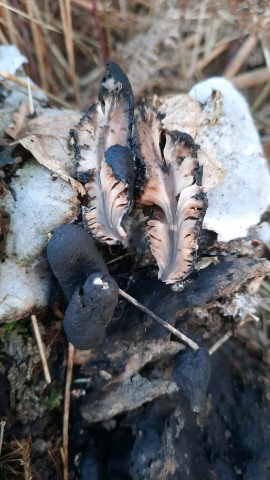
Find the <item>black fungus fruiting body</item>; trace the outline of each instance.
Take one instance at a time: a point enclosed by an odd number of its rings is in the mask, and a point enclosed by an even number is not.
[[[47,256],[53,272],[57,279],[65,295],[70,302],[67,308],[64,318],[64,328],[68,339],[77,349],[88,349],[96,347],[100,344],[104,335],[105,329],[111,318],[118,301],[118,286],[111,276],[91,237],[82,227],[75,225],[63,225],[56,230],[48,244],[47,251]]]
[[[132,197],[134,181],[134,157],[131,151],[128,147],[124,147],[120,145],[114,145],[109,148],[104,154],[106,163],[111,167],[114,176],[116,180],[119,180],[128,185],[129,191],[129,197]]]
[[[107,61],[107,73],[103,78],[101,82],[98,99],[101,104],[103,103],[106,96],[113,94],[119,97],[120,102],[122,97],[128,100],[129,109],[128,122],[128,132],[127,144],[132,150],[132,134],[134,122],[134,98],[131,85],[127,77],[119,65],[111,61]]]
[[[103,275],[96,273],[89,276],[83,286],[76,288],[71,299],[65,314],[64,321],[64,328],[68,339],[76,348],[84,350],[95,348],[101,342],[104,335],[105,329],[111,318],[118,301],[118,285],[109,274]]]
[[[196,412],[200,412],[204,405],[206,395],[211,373],[211,366],[210,357],[207,348],[200,348],[197,350],[188,349],[176,355],[173,371],[173,378],[182,393],[186,396],[189,401],[192,411]]]
[[[77,225],[64,225],[56,229],[47,246],[47,257],[53,272],[59,283],[64,293],[69,301],[72,296],[75,289],[83,285],[90,274],[93,273],[108,274],[107,268],[95,245],[93,240],[90,235],[86,232],[84,228]]]
[[[107,93],[109,89],[108,85],[111,83],[107,81],[112,80],[115,85],[118,85],[118,89],[123,91],[127,95],[130,97],[130,101],[134,102],[133,94],[131,85],[128,78],[118,64],[108,60],[107,65],[107,71],[101,82],[101,85],[99,93],[99,98],[98,96],[99,101],[102,101],[104,97]]]

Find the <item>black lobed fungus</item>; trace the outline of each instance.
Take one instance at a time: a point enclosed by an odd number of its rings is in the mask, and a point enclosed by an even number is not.
[[[83,286],[76,288],[66,311],[64,319],[64,328],[68,339],[76,348],[84,350],[90,349],[96,347],[102,340],[104,335],[105,329],[111,318],[118,301],[118,285],[110,275],[101,275],[96,273],[89,276]]]
[[[186,349],[175,356],[175,362],[173,372],[173,378],[182,393],[186,396],[189,401],[192,411],[199,413],[203,408],[211,373],[211,366],[210,357],[207,348],[199,348],[198,350]]]
[[[194,269],[198,248],[198,240],[207,205],[206,195],[201,184],[202,169],[199,165],[197,154],[198,147],[190,135],[182,132],[165,130],[162,125],[162,115],[153,107],[147,107],[142,103],[137,118],[137,127],[141,156],[144,161],[146,170],[146,183],[142,194],[139,200],[143,208],[149,206],[153,208],[151,216],[147,223],[147,230],[150,249],[158,264],[159,268],[158,277],[168,285],[187,278]]]
[[[120,67],[112,62],[108,62],[106,75],[101,82],[98,102],[90,107],[71,132],[71,141],[77,162],[76,171],[78,180],[84,182],[88,198],[88,205],[82,207],[83,224],[99,242],[111,244],[125,243],[127,235],[122,223],[125,216],[130,210],[132,199],[134,179],[135,159],[133,153],[134,113],[134,101],[131,87],[128,79]]]
[[[68,339],[77,349],[90,349],[99,345],[104,335],[105,329],[111,318],[118,301],[118,286],[111,276],[91,237],[82,227],[75,225],[65,225],[56,229],[47,247],[47,257],[53,272],[59,283],[65,295],[70,302],[67,308],[64,319],[64,328]]]
[[[82,226],[66,224],[56,229],[47,246],[47,257],[53,272],[59,283],[67,299],[70,300],[76,288],[82,286],[85,282],[90,273],[108,274],[107,268],[95,245],[93,240]]]

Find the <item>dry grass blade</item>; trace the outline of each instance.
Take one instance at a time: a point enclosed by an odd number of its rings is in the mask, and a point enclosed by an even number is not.
[[[218,349],[232,337],[234,333],[232,330],[230,330],[220,338],[209,350],[209,355],[213,355]],[[238,323],[237,328],[237,329],[241,327],[249,321],[254,321],[258,322],[259,320],[259,318],[258,317],[254,315],[251,315],[249,316]]]
[[[4,431],[6,423],[5,421],[1,421],[0,424],[0,456],[1,456],[3,441]]]
[[[40,27],[35,22],[33,6],[33,0],[26,0],[27,9],[29,14],[31,18],[30,24],[36,50],[38,65],[41,85],[44,90],[48,90],[48,84],[46,72],[46,66],[45,62],[44,55],[46,51],[46,47],[44,45],[44,40],[42,34],[41,36]]]
[[[200,347],[199,346],[198,344],[176,329],[167,322],[139,302],[131,296],[125,292],[123,290],[119,289],[119,294],[128,301],[135,306],[148,315],[158,323],[173,334],[192,349],[196,350]]]
[[[66,377],[65,395],[64,404],[63,428],[63,447],[62,451],[63,461],[63,479],[68,480],[68,438],[69,422],[70,400],[70,391],[71,387],[73,370],[74,358],[74,353],[75,349],[69,342],[68,351],[68,357]]]
[[[12,44],[16,45],[17,43],[17,30],[14,25],[11,12],[9,8],[8,0],[4,0],[3,2],[0,2],[0,6],[4,7],[2,12],[3,18],[3,25],[7,25],[10,38]]]
[[[270,74],[266,66],[262,68],[259,68],[246,73],[243,73],[231,79],[232,82],[236,88],[241,89],[245,89],[261,85],[266,83],[270,78]]]
[[[210,53],[205,57],[198,61],[196,65],[196,71],[202,70],[210,63],[218,57],[224,52],[227,50],[230,44],[230,42],[224,42],[226,43],[221,43],[214,48],[211,53]]]
[[[32,326],[33,326],[35,336],[38,346],[41,360],[45,379],[47,384],[51,384],[51,378],[50,374],[46,357],[45,351],[40,332],[36,316],[35,315],[31,315]]]
[[[64,37],[67,54],[69,62],[69,73],[72,81],[74,92],[73,92],[75,97],[77,106],[81,105],[80,104],[80,98],[75,67],[75,61],[73,41],[72,17],[70,0],[59,0],[59,2],[61,17],[64,30]]]
[[[238,51],[234,58],[232,60],[230,64],[226,69],[224,73],[224,76],[229,79],[233,78],[239,71],[243,65],[247,60],[253,50],[256,46],[258,41],[258,38],[254,36],[250,35]]]
[[[33,22],[37,24],[38,25],[42,25],[42,23],[38,20],[31,18],[32,17],[28,14],[17,8],[13,7],[4,2],[0,2],[0,7],[6,8],[8,11],[13,12],[24,18]],[[54,32],[61,33],[61,31],[57,28],[51,25],[44,23],[43,24],[43,25],[45,28]],[[13,31],[16,31],[15,27],[14,29],[13,27]],[[15,40],[14,44],[18,43]]]

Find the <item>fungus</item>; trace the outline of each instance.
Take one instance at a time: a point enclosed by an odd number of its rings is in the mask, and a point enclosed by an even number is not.
[[[89,275],[83,286],[76,288],[66,311],[64,319],[64,327],[68,340],[78,349],[86,350],[97,346],[102,340],[104,335],[105,329],[111,318],[118,301],[118,287],[115,281],[109,274],[101,276],[97,273]]]
[[[190,404],[191,410],[197,413],[201,411],[204,405],[206,395],[211,373],[211,365],[209,353],[206,348],[201,348],[197,350],[187,349],[182,352],[178,353],[175,358],[175,362],[173,372],[173,378],[180,390],[187,398]]]
[[[64,318],[64,328],[68,339],[77,349],[88,349],[96,347],[101,342],[104,335],[105,329],[111,318],[118,301],[118,286],[111,276],[91,237],[82,227],[75,225],[64,225],[56,230],[48,244],[47,255],[52,270],[69,302]]]
[[[206,208],[206,197],[201,185],[202,168],[198,164],[196,152],[198,148],[190,135],[176,131],[170,131],[163,129],[161,124],[162,116],[153,108],[147,108],[141,105],[137,122],[139,144],[146,170],[146,184],[140,199],[140,204],[154,206],[153,214],[147,224],[147,229],[150,247],[159,267],[159,278],[169,284],[185,278],[189,275],[194,267],[198,245],[198,236]]]
[[[119,66],[112,62],[108,62],[108,71],[101,83],[99,95],[99,102],[91,107],[81,119],[79,123],[71,132],[71,142],[74,149],[77,162],[77,174],[78,180],[84,183],[89,201],[87,207],[82,208],[84,225],[88,228],[96,239],[109,244],[113,244],[125,241],[126,233],[122,225],[122,219],[129,210],[132,198],[134,175],[134,158],[131,150],[134,118],[134,103],[132,91],[129,81]],[[115,173],[115,164],[119,163],[118,172],[122,170],[120,176]],[[129,172],[128,176],[124,175],[125,170]]]

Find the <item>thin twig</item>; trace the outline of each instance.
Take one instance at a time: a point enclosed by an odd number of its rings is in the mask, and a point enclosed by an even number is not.
[[[48,87],[48,82],[45,62],[44,61],[44,54],[46,50],[44,46],[44,42],[43,38],[44,38],[40,31],[40,26],[35,23],[32,19],[35,20],[33,5],[34,4],[33,0],[26,0],[26,4],[27,10],[31,18],[30,24],[35,47],[36,49],[36,53],[38,65],[38,69],[42,88],[47,91]]]
[[[64,30],[64,37],[66,49],[69,65],[69,73],[72,81],[73,87],[73,91],[75,98],[77,106],[79,106],[80,102],[80,98],[75,67],[75,60],[73,40],[72,15],[71,9],[70,0],[60,0],[59,3],[62,21],[63,26]]]
[[[63,448],[62,452],[64,469],[63,470],[64,475],[63,476],[64,480],[68,480],[68,438],[69,422],[70,400],[70,390],[71,386],[73,369],[74,359],[74,353],[75,349],[71,343],[69,343],[68,350],[68,357],[66,378],[65,395],[64,405],[63,428]]]
[[[219,348],[233,336],[234,332],[231,330],[229,330],[226,334],[217,341],[209,350],[209,355],[213,355]],[[237,325],[237,329],[243,326],[243,325],[249,321],[259,321],[259,318],[254,315],[250,315],[244,319]]]
[[[47,384],[51,384],[51,378],[45,353],[45,351],[40,332],[36,316],[35,315],[31,315],[31,319],[34,331],[35,336],[38,346],[42,364],[45,379]]]
[[[100,15],[98,9],[96,0],[93,0],[92,4],[93,6],[93,14],[96,26],[98,38],[99,39],[102,57],[104,64],[106,64],[108,57],[106,44],[103,32]]]
[[[128,301],[148,315],[161,325],[172,333],[179,338],[182,342],[186,344],[190,347],[195,350],[199,349],[199,345],[178,330],[176,329],[167,322],[157,315],[121,289],[119,289],[119,294]]]
[[[24,18],[37,24],[38,25],[42,25],[47,29],[60,34],[63,33],[58,29],[56,28],[51,25],[47,24],[41,22],[36,19],[30,18],[32,17],[28,14],[27,14],[21,10],[8,5],[3,2],[0,1],[0,7],[2,7],[6,9],[11,12],[13,12]]]
[[[5,421],[1,421],[0,424],[0,455],[1,457],[2,447],[3,441],[4,431],[6,423]]]
[[[196,69],[197,70],[199,71],[202,70],[210,63],[225,51],[227,50],[230,44],[230,42],[224,42],[226,43],[221,43],[216,46],[208,55],[197,62]]]
[[[242,66],[247,60],[249,56],[255,47],[257,43],[258,39],[257,37],[250,35],[244,43],[239,49],[229,65],[226,69],[224,73],[224,76],[229,79],[233,77],[238,73]]]
[[[240,89],[254,87],[265,83],[270,79],[270,75],[268,70],[267,67],[263,67],[251,71],[249,72],[244,73],[232,78],[231,81],[234,85],[235,87]]]
[[[253,113],[261,107],[261,105],[265,102],[266,98],[270,95],[270,79],[269,82],[265,85],[260,93],[254,102],[251,108],[251,112]]]
[[[29,111],[30,115],[33,115],[35,111],[34,106],[33,98],[32,94],[30,81],[29,76],[27,80],[28,86],[28,97],[29,107]]]
[[[122,255],[111,260],[107,262],[106,261],[106,265],[110,265],[114,263],[123,259],[132,255],[131,253],[126,253]]]

